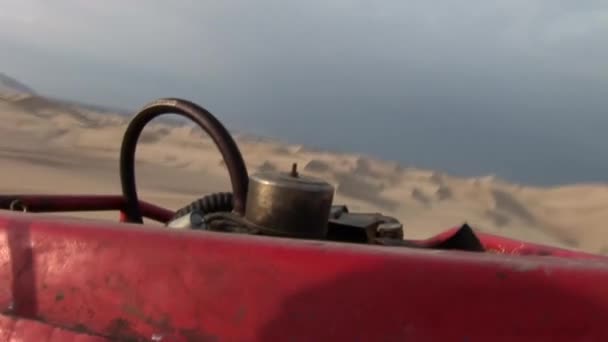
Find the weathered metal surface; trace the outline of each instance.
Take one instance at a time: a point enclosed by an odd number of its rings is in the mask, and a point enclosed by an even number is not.
[[[37,321],[12,317],[4,315],[0,315],[0,342],[27,342],[31,341],[40,342],[101,342],[112,341],[109,339],[90,335],[82,332],[63,329],[57,327],[53,325]]]
[[[33,319],[69,329],[133,341],[498,341],[608,341],[608,261],[545,256],[522,256],[348,244],[192,231],[182,231],[130,225],[82,222],[14,212],[0,213],[0,294],[0,308],[11,315]]]
[[[250,176],[245,215],[246,219],[256,225],[270,229],[283,236],[323,239],[327,234],[327,226],[334,194],[334,187],[323,180],[299,174],[294,166],[291,173],[277,172],[273,171],[257,173]]]

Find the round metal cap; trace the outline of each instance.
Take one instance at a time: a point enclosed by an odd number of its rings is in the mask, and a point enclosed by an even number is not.
[[[251,222],[269,229],[275,232],[279,235],[309,238],[324,238],[327,232],[327,226],[334,194],[334,186],[318,178],[300,175],[294,166],[291,173],[271,172],[258,173],[250,176],[249,188],[246,207],[245,218]]]

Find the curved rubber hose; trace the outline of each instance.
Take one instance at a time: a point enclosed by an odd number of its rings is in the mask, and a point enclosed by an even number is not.
[[[248,184],[248,175],[245,163],[235,142],[225,127],[207,110],[189,101],[175,98],[165,98],[153,102],[144,107],[131,121],[124,135],[121,148],[120,163],[120,172],[122,191],[125,201],[125,213],[127,222],[144,223],[140,210],[136,186],[134,165],[135,161],[135,154],[137,142],[146,124],[158,116],[171,113],[180,115],[189,118],[201,127],[212,139],[220,151],[228,170],[232,187],[234,212],[244,215],[245,204]]]
[[[231,212],[233,209],[233,197],[232,193],[226,192],[220,192],[218,193],[213,193],[205,196],[176,211],[173,217],[173,219],[180,217],[189,213],[195,210],[201,211],[203,215],[219,212]]]

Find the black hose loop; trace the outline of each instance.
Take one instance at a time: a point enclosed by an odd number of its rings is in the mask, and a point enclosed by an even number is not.
[[[189,101],[176,98],[163,98],[146,105],[131,121],[124,135],[121,148],[120,161],[120,172],[122,191],[125,201],[125,213],[127,222],[138,223],[143,223],[143,218],[140,211],[135,178],[135,154],[137,142],[146,124],[156,117],[165,114],[177,114],[190,119],[203,129],[212,139],[220,151],[228,170],[232,187],[233,199],[233,209],[237,214],[244,215],[248,183],[248,175],[245,163],[237,145],[228,131],[209,111]]]

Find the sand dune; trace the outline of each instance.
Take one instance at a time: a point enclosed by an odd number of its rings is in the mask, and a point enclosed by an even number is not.
[[[335,202],[348,205],[352,210],[377,211],[396,216],[404,222],[407,237],[424,237],[466,222],[479,230],[539,242],[598,252],[608,252],[608,186],[600,184],[575,185],[553,188],[525,187],[508,183],[494,177],[460,178],[429,170],[425,170],[354,154],[338,154],[239,133],[235,135],[250,171],[289,170],[293,163],[298,163],[302,172],[325,179],[335,185],[337,191]],[[13,93],[0,97],[0,162],[2,166],[0,192],[101,193],[118,193],[120,189],[118,175],[118,152],[128,118],[45,99],[33,94],[18,96]],[[229,190],[229,182],[221,157],[210,140],[197,127],[172,125],[156,121],[142,133],[137,153],[137,172],[142,198],[176,209],[207,192]],[[115,215],[99,214],[112,219]]]

